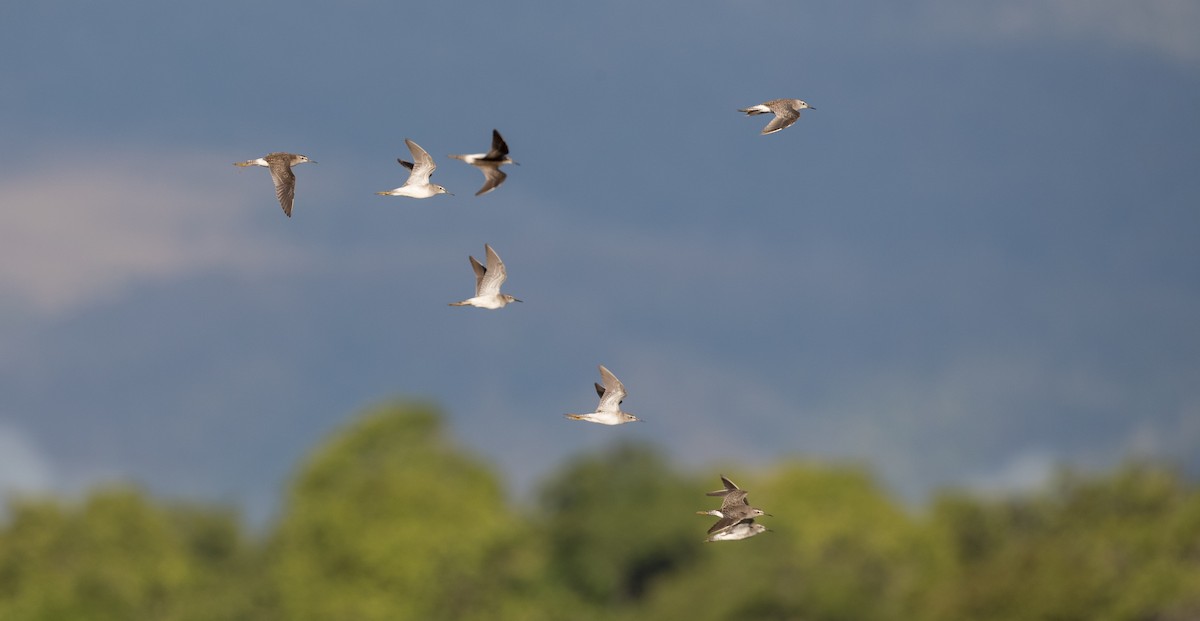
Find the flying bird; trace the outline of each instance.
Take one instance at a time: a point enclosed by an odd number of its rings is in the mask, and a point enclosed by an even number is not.
[[[801,109],[815,109],[802,100],[796,99],[774,99],[767,102],[739,110],[750,116],[772,112],[775,116],[762,131],[762,135],[770,134],[791,126],[799,118]]]
[[[487,153],[456,155],[450,155],[449,157],[463,161],[480,169],[486,178],[482,187],[476,192],[475,196],[483,195],[495,189],[504,182],[507,176],[500,168],[503,164],[518,164],[510,158],[508,146],[498,131],[493,129],[491,149]]]
[[[260,166],[269,168],[275,186],[277,198],[286,216],[291,217],[295,193],[295,175],[290,168],[301,163],[317,163],[303,155],[280,152],[274,152],[259,158],[242,162],[235,162],[234,165],[239,167]]]
[[[706,531],[711,535],[749,521],[752,522],[755,517],[766,515],[771,516],[762,510],[749,504],[746,491],[739,488],[728,478],[722,475],[723,489],[705,493],[709,496],[722,496],[722,507],[718,510],[698,511],[697,515],[712,515],[721,518]],[[747,534],[744,538],[753,535]]]
[[[485,244],[486,260],[486,267],[471,255],[469,259],[476,277],[475,296],[459,302],[450,303],[451,306],[471,306],[488,309],[496,309],[501,308],[512,302],[523,302],[511,295],[500,293],[500,287],[507,277],[505,266],[498,255],[490,245]]]
[[[410,170],[410,174],[404,185],[389,191],[376,192],[380,195],[405,196],[413,198],[427,198],[439,194],[450,194],[443,186],[429,182],[430,177],[436,168],[435,164],[431,156],[422,147],[406,137],[405,142],[411,152],[414,161],[410,162],[397,158],[398,163]]]
[[[732,541],[746,539],[752,537],[769,530],[765,526],[755,523],[755,519],[747,519],[726,528],[713,533],[704,540],[707,542]]]
[[[602,379],[603,385],[596,383],[595,387],[599,398],[599,402],[595,412],[583,414],[563,414],[567,418],[573,420],[580,420],[607,425],[617,425],[642,420],[632,414],[621,410],[620,406],[627,393],[622,383],[604,365],[599,365],[599,369]]]

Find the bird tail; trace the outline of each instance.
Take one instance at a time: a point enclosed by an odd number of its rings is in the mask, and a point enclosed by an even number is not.
[[[456,302],[450,303],[447,305],[454,306],[465,306],[469,304],[465,301],[459,301],[461,302]]]
[[[563,416],[571,420],[585,420],[585,416],[580,414],[572,414],[568,413]]]
[[[255,165],[255,161],[254,160],[250,160],[250,161],[239,162],[235,162],[234,165],[237,166],[242,167],[246,167]]]
[[[743,112],[750,116],[763,114],[771,111],[763,106],[755,106],[744,109],[739,109],[740,112]]]

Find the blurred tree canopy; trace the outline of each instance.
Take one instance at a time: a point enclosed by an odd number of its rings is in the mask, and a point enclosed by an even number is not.
[[[348,618],[365,621],[401,618],[459,618],[470,609],[486,607],[487,602],[478,600],[479,584],[487,579],[486,562],[514,522],[504,502],[499,481],[487,467],[453,447],[442,432],[439,415],[429,406],[384,407],[369,413],[318,450],[301,469],[289,493],[277,534],[273,559],[285,618],[294,620]]]
[[[27,500],[10,504],[8,522],[0,532],[0,620],[47,620],[73,619],[126,621],[130,619],[205,620],[249,618],[255,613],[258,593],[255,574],[262,564],[248,545],[232,512],[183,506],[162,507],[133,488],[114,487],[97,490],[75,507],[52,500]]]
[[[668,469],[661,455],[646,445],[619,444],[608,454],[582,457],[545,485],[541,500],[541,518],[537,520],[549,543],[549,562],[555,569],[551,578],[596,606],[608,607],[640,600],[655,581],[681,569],[698,554],[701,535],[715,518],[702,520],[693,515],[703,504],[713,504],[709,498],[696,498],[693,484]]]
[[[0,530],[0,621],[115,620],[480,620],[770,619],[1077,620],[1179,621],[1200,619],[1200,488],[1173,470],[1150,464],[1130,464],[1100,476],[1061,472],[1052,485],[1036,493],[991,498],[946,490],[921,509],[906,508],[881,489],[868,472],[855,466],[786,462],[761,470],[725,470],[771,517],[759,518],[771,531],[741,542],[702,543],[713,518],[693,515],[720,503],[703,493],[719,486],[718,471],[680,474],[653,445],[617,442],[602,452],[575,457],[545,482],[533,502],[513,505],[494,470],[446,437],[440,412],[429,404],[396,402],[365,412],[322,444],[297,468],[276,523],[264,535],[252,536],[227,508],[162,501],[132,487],[100,487],[78,501],[30,497],[10,499]]]

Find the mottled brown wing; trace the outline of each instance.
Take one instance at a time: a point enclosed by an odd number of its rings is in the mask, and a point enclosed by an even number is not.
[[[291,218],[295,192],[295,176],[288,163],[273,159],[269,164],[269,169],[275,186],[277,198],[285,214]]]

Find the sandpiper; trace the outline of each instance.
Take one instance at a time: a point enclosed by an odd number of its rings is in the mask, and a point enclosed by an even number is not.
[[[714,533],[705,539],[706,542],[731,541],[746,539],[769,530],[765,526],[755,523],[754,519],[748,519]]]
[[[452,306],[464,306],[468,305],[488,309],[496,309],[501,308],[512,302],[523,302],[511,295],[500,293],[501,284],[506,280],[506,268],[498,255],[491,246],[485,243],[486,261],[486,267],[473,257],[468,256],[476,277],[475,296],[466,300],[448,304]]]
[[[422,147],[406,137],[405,142],[412,154],[414,162],[409,162],[397,157],[397,162],[411,171],[409,176],[404,185],[389,191],[376,192],[380,195],[405,196],[415,198],[426,198],[439,194],[451,194],[441,185],[429,183],[430,177],[436,168],[435,164],[431,156]]]
[[[815,109],[802,100],[796,99],[774,99],[767,102],[739,110],[750,116],[767,113],[773,113],[776,117],[762,130],[761,135],[770,134],[791,126],[799,118],[801,109]]]
[[[722,496],[722,505],[719,510],[697,511],[697,515],[712,515],[720,518],[707,532],[711,534],[724,530],[746,521],[762,515],[771,516],[762,510],[751,506],[748,500],[746,491],[739,488],[730,480],[722,474],[721,479],[724,485],[723,489],[705,493],[709,496]]]
[[[604,365],[599,365],[599,370],[602,377],[603,385],[595,384],[596,391],[600,398],[595,412],[584,414],[563,414],[567,418],[573,420],[582,420],[607,425],[617,425],[642,420],[632,414],[621,410],[620,406],[627,393],[622,383]]]
[[[450,155],[449,157],[463,161],[480,169],[485,177],[485,184],[476,192],[475,196],[483,195],[493,190],[503,183],[507,176],[500,168],[503,164],[519,164],[510,158],[508,146],[498,131],[493,129],[491,149],[487,153],[456,155]]]
[[[242,162],[235,162],[234,165],[239,167],[260,166],[269,168],[275,186],[277,198],[286,216],[291,217],[295,192],[295,176],[291,169],[295,165],[308,162],[317,163],[302,155],[283,152],[274,152],[259,158]]]

